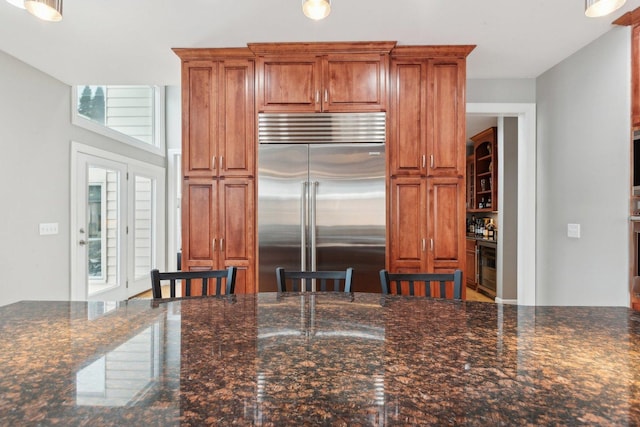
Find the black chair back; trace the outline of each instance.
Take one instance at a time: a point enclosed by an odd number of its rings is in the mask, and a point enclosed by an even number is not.
[[[390,273],[384,269],[380,271],[380,280],[383,294],[387,294],[394,293],[400,295],[406,295],[415,296],[417,290],[419,295],[422,295],[422,290],[424,290],[424,296],[433,297],[447,298],[447,283],[453,283],[453,288],[452,299],[462,299],[462,270],[456,270],[452,273]],[[438,292],[432,292],[432,282]]]
[[[162,298],[162,282],[169,282],[171,299],[176,297],[176,281],[184,281],[184,297],[192,296],[192,280],[197,280],[201,282],[201,295],[212,295],[233,294],[235,290],[236,267],[231,266],[226,269],[222,270],[190,271],[164,272],[160,272],[156,269],[151,270],[152,291],[154,300]],[[215,280],[215,284],[209,284],[210,279]],[[223,293],[223,281],[226,282]]]
[[[313,283],[315,279],[316,288],[315,291],[336,291],[351,292],[352,279],[353,275],[353,268],[350,267],[343,271],[286,271],[281,267],[276,267],[276,275],[278,292],[299,292],[303,290],[303,283],[305,291],[312,291]],[[292,285],[288,287],[287,283]]]

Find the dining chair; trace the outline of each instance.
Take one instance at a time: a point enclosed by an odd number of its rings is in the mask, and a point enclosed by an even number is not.
[[[162,282],[169,282],[171,299],[176,297],[176,282],[179,280],[184,282],[184,296],[190,297],[192,292],[192,280],[197,280],[201,281],[201,295],[223,295],[222,289],[223,281],[225,282],[224,294],[234,294],[237,267],[231,266],[226,269],[220,270],[190,271],[161,272],[157,269],[151,270],[152,292],[154,300],[162,298]],[[215,279],[215,286],[209,284],[209,279]]]
[[[424,295],[428,297],[434,297],[447,298],[447,283],[453,283],[453,288],[452,299],[462,299],[462,271],[458,269],[451,273],[389,273],[386,269],[380,270],[380,280],[383,294],[390,294],[393,290],[395,294],[415,296],[417,292],[420,296],[424,289]],[[438,293],[432,293],[432,283],[434,283],[436,288],[440,288]]]
[[[287,271],[282,267],[276,267],[276,275],[278,292],[298,292],[302,291],[302,283],[305,283],[305,291],[336,291],[351,292],[352,279],[353,275],[353,268],[350,267],[343,271]],[[292,286],[288,289],[287,282]],[[315,279],[315,289],[312,288]]]

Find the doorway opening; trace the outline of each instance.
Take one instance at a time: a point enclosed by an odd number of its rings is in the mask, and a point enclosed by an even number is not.
[[[499,129],[505,127],[504,118],[517,118],[517,204],[517,224],[515,228],[517,232],[516,278],[517,282],[517,303],[521,305],[535,305],[536,261],[536,218],[535,214],[536,198],[536,119],[535,104],[468,103],[466,107],[467,118],[474,121],[476,117],[495,117],[499,125]],[[504,240],[504,233],[498,232],[498,247],[505,247]],[[498,142],[504,143],[504,134],[499,133]],[[503,178],[500,178],[499,188],[504,187]],[[504,145],[498,148],[498,152],[504,152]],[[499,177],[505,175],[504,171],[499,171]]]

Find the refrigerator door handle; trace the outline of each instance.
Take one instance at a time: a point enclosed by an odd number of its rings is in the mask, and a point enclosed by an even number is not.
[[[318,182],[314,181],[312,184],[311,194],[310,219],[310,227],[311,249],[311,271],[316,271],[317,266],[316,253],[316,216],[317,202],[316,204]]]
[[[301,271],[306,271],[306,262],[307,258],[306,253],[306,245],[307,247],[306,239],[307,212],[308,188],[308,181],[303,181],[302,184],[301,204],[300,213],[300,223],[301,241],[300,246],[301,256],[300,267]]]

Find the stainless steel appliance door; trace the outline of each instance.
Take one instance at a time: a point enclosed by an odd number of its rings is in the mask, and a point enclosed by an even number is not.
[[[352,290],[360,292],[380,292],[379,270],[385,268],[385,161],[384,144],[359,144],[314,144],[309,146],[310,223],[312,224],[315,215],[315,227],[310,226],[310,245],[315,247],[315,270],[342,270],[350,266],[354,268],[354,279]],[[314,249],[311,249],[311,263],[314,263]]]
[[[276,291],[275,269],[279,266],[298,271],[301,267],[301,254],[304,249],[300,244],[306,236],[302,231],[305,225],[300,219],[307,216],[308,206],[302,195],[308,191],[308,146],[303,144],[292,145],[280,144],[260,144],[258,158],[258,222],[259,260],[259,291],[263,292]]]

